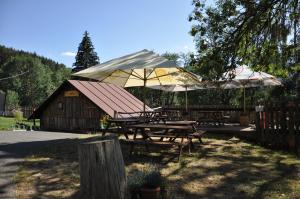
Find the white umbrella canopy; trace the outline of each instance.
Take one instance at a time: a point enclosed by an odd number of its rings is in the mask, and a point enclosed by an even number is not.
[[[200,84],[198,85],[161,85],[151,86],[147,86],[147,87],[152,89],[161,90],[169,92],[177,92],[190,91],[194,90],[203,89],[203,88]]]
[[[188,103],[187,92],[190,91],[194,90],[203,89],[200,85],[159,85],[155,86],[148,86],[148,88],[159,90],[161,90],[169,92],[184,92],[185,90],[185,108],[187,112],[188,107]]]
[[[197,78],[193,75],[181,67],[179,67],[175,61],[171,61],[150,51],[146,50],[143,50],[138,52],[108,61],[104,63],[96,65],[87,69],[81,71],[72,75],[98,80],[103,82],[116,84],[123,87],[148,86],[163,85],[188,84],[192,84],[199,83]]]
[[[225,73],[224,72],[222,79],[220,80],[221,86],[221,88],[229,88],[227,89],[235,88],[239,88],[243,87],[247,88],[251,87],[270,86],[277,86],[281,85],[281,81],[277,78],[274,76],[264,72],[258,72],[251,70],[248,66],[244,65],[238,67]]]
[[[244,96],[243,104],[244,108],[244,112],[246,111],[245,100],[245,88],[255,87],[272,86],[278,86],[282,85],[281,81],[277,78],[274,76],[264,72],[258,72],[251,70],[248,66],[244,65],[242,65],[234,69],[224,73],[220,81],[219,80],[220,86],[220,88],[227,89],[243,88]]]
[[[192,84],[176,85],[164,85],[148,86],[149,88],[158,90],[162,90],[168,92],[185,92],[185,106],[186,112],[188,107],[188,103],[187,92],[190,91],[194,90],[203,89],[204,88],[202,82],[201,84],[202,79],[203,78],[193,73],[190,74],[192,74],[196,77],[197,77],[199,82],[196,82],[196,84]]]
[[[177,65],[176,61],[171,61],[150,51],[146,50],[144,50],[131,54],[102,63],[89,68],[78,72],[72,75],[98,80],[102,82],[115,84],[124,87],[150,86],[161,85],[182,85],[191,84],[191,85],[200,83],[197,77],[192,74],[181,67]],[[144,112],[145,110],[145,103],[144,105]]]

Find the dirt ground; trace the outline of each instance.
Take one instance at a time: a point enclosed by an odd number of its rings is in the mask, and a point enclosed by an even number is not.
[[[300,159],[294,155],[283,152],[268,149],[249,143],[228,135],[207,134],[203,140],[203,145],[195,141],[195,148],[190,156],[186,150],[179,163],[177,162],[176,149],[150,149],[152,153],[148,153],[142,148],[136,148],[136,153],[130,157],[128,146],[121,143],[126,169],[129,174],[136,170],[143,168],[147,164],[157,164],[160,168],[162,174],[166,180],[166,191],[169,198],[188,198],[192,199],[205,198],[215,199],[254,198],[275,199],[273,198],[286,199],[300,199]],[[92,139],[95,140],[97,137],[82,139],[74,139],[62,140],[42,147],[26,158],[15,179],[17,183],[17,192],[18,198],[26,199],[33,198],[78,198],[79,182],[79,175],[77,145],[82,142]]]

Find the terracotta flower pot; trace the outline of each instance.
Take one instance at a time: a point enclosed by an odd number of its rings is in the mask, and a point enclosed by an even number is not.
[[[160,197],[160,189],[161,191],[160,187],[152,189],[150,188],[141,188],[140,191],[141,199],[159,199]]]

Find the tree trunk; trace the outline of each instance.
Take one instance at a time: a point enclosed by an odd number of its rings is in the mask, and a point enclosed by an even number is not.
[[[80,192],[82,196],[81,198],[92,199],[125,199],[127,194],[126,188],[126,178],[125,167],[120,145],[117,138],[104,140],[86,143],[81,144],[78,149],[79,151],[80,180],[81,185]]]

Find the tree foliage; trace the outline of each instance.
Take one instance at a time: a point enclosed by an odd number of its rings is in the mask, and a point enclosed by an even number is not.
[[[52,93],[62,82],[70,77],[70,69],[67,69],[63,64],[59,64],[49,59],[39,56],[34,53],[30,53],[0,46],[0,89],[9,94],[9,98],[8,105],[15,107],[19,105],[22,106],[36,106],[46,99],[48,95]]]
[[[81,42],[79,45],[75,63],[74,62],[73,66],[87,68],[94,65],[99,64],[99,59],[96,52],[95,53],[94,48],[88,33],[89,32],[85,31]]]
[[[195,38],[196,43],[197,53],[193,61],[198,71],[206,75],[210,78],[218,78],[223,72],[236,67],[236,65],[241,63],[249,65],[256,69],[262,70],[282,77],[287,77],[299,73],[300,69],[300,26],[299,22],[300,12],[300,4],[299,0],[217,0],[215,6],[205,6],[202,0],[193,0],[194,9],[189,18],[194,24],[190,32]]]
[[[6,94],[6,106],[11,108],[14,109],[19,107],[19,98],[18,93],[14,91],[8,90]]]

